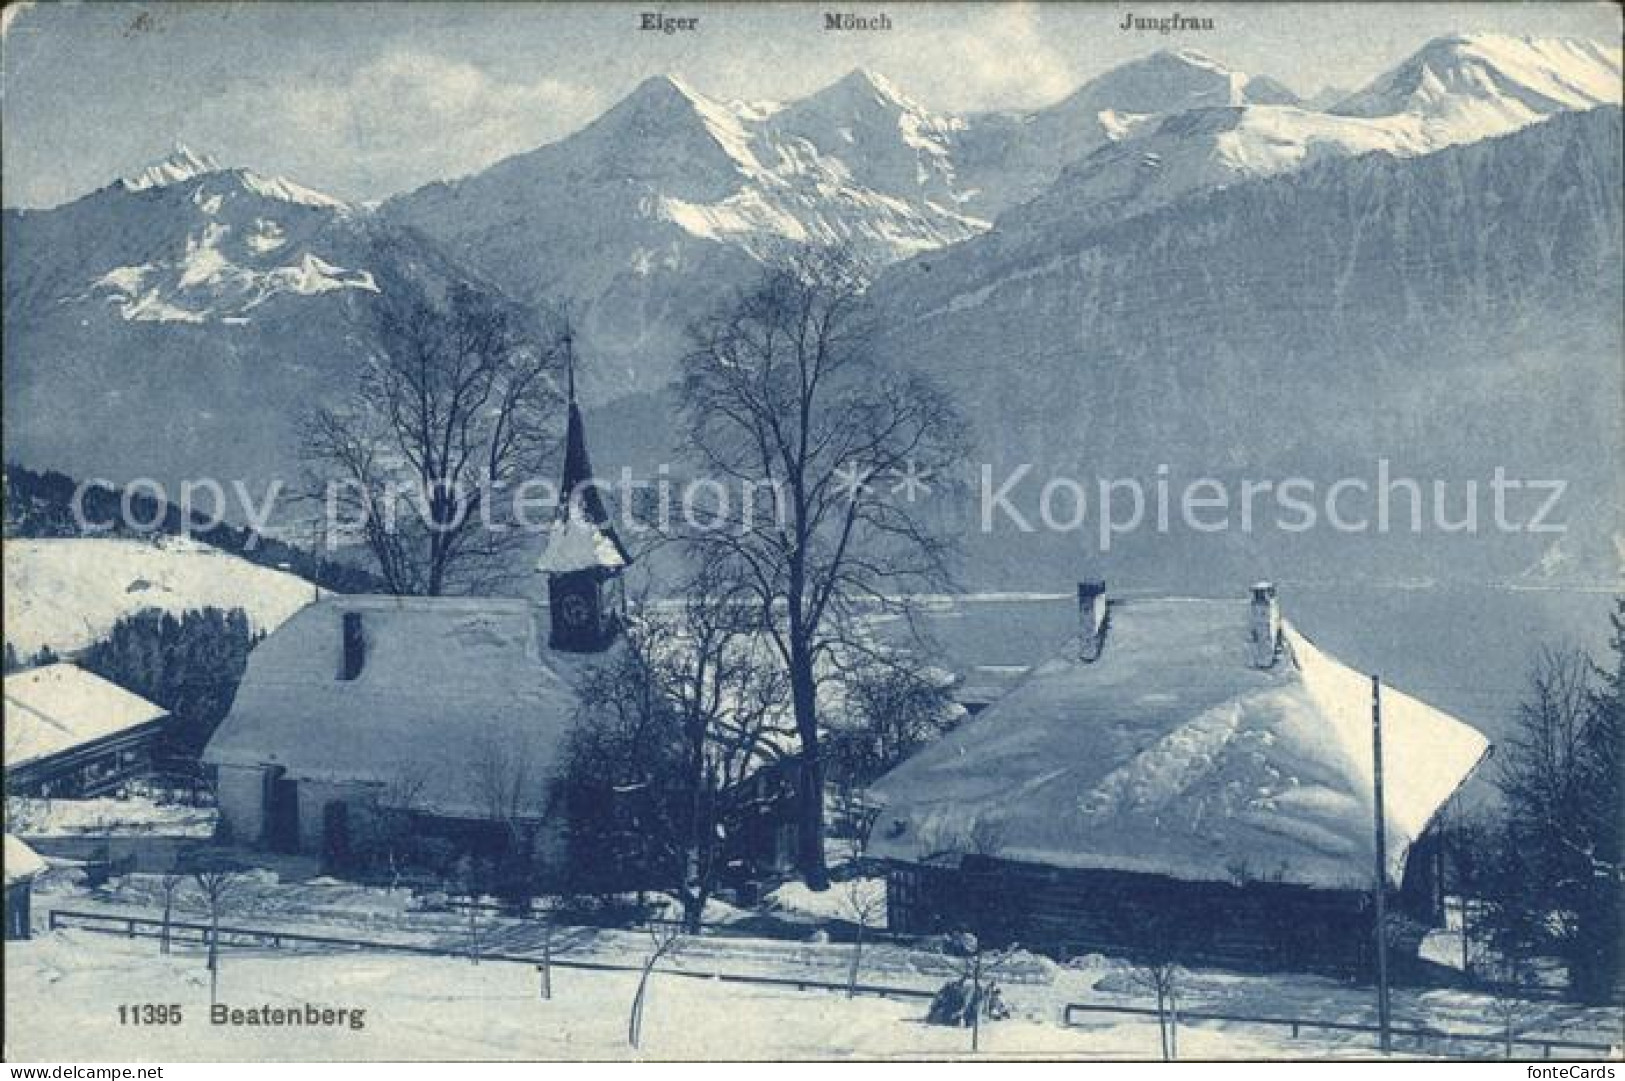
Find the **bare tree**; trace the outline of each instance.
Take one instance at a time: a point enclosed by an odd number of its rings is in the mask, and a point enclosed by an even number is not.
[[[1155,996],[1158,1019],[1161,1054],[1164,1062],[1178,1059],[1178,995],[1184,970],[1169,957],[1153,955],[1135,966],[1130,979],[1134,984]]]
[[[661,960],[679,950],[682,942],[682,928],[669,922],[657,922],[649,926],[652,948],[643,965],[629,1015],[628,1036],[629,1045],[635,1049],[641,1046],[643,1016],[650,978]]]
[[[160,940],[160,953],[167,954],[171,952],[171,920],[177,893],[181,884],[185,881],[185,876],[178,871],[169,871],[159,877],[158,884],[162,900],[162,922]]]
[[[751,613],[730,602],[713,568],[701,568],[686,589],[680,610],[672,615],[647,617],[639,633],[641,650],[650,658],[658,682],[673,707],[682,732],[680,783],[688,798],[679,833],[683,871],[678,892],[688,933],[698,933],[705,906],[716,883],[725,837],[750,810],[751,790],[747,783],[755,771],[778,757],[787,697],[786,679],[771,653],[770,641],[756,629]]]
[[[428,780],[420,773],[415,771],[395,777],[380,785],[368,795],[361,844],[367,857],[375,863],[381,863],[389,874],[391,889],[399,888],[418,837],[418,814],[423,808],[423,795]]]
[[[218,983],[221,957],[220,944],[220,917],[232,902],[243,880],[245,867],[228,858],[206,853],[195,858],[192,867],[192,878],[204,902],[210,923],[206,964],[210,975],[211,1005],[218,1001]]]
[[[506,902],[520,908],[527,907],[535,889],[537,848],[547,804],[547,777],[540,765],[539,749],[527,741],[507,741],[490,738],[473,747],[469,762],[473,794],[481,803],[486,820],[500,831],[503,846],[495,884]]]
[[[694,329],[695,347],[684,360],[680,396],[694,460],[715,480],[741,487],[740,507],[717,506],[706,526],[685,534],[696,561],[722,573],[730,600],[751,604],[788,678],[800,752],[798,784],[798,865],[809,888],[822,890],[829,884],[823,848],[824,761],[820,744],[819,687],[832,652],[855,638],[852,632],[862,606],[895,604],[900,595],[947,580],[947,544],[912,500],[923,477],[940,486],[962,457],[962,426],[947,396],[923,375],[889,369],[873,353],[864,300],[865,270],[849,253],[813,249],[771,267],[756,286]],[[900,483],[912,483],[904,496],[891,492]]]
[[[698,934],[706,905],[716,885],[726,841],[755,807],[753,773],[778,757],[780,745],[791,738],[784,675],[770,654],[771,642],[756,630],[748,612],[712,591],[707,571],[701,570],[676,603],[644,607],[631,622],[632,648],[588,677],[582,688],[583,709],[570,743],[567,788],[573,793],[572,824],[582,850],[590,850],[599,869],[625,881],[670,883],[681,905],[685,930]]]
[[[945,673],[924,665],[912,651],[863,656],[844,682],[845,699],[841,717],[826,724],[826,762],[829,778],[850,808],[862,807],[861,789],[924,746],[937,740],[965,716],[950,694],[951,678]]]
[[[532,325],[519,307],[467,285],[453,285],[437,296],[426,287],[404,279],[387,283],[376,305],[375,330],[380,346],[348,403],[318,408],[306,421],[301,450],[313,491],[331,517],[341,513],[360,534],[391,594],[434,594],[488,589],[511,572],[504,557],[528,538],[492,504],[499,493],[540,474],[558,394],[549,373],[558,366],[563,348]]]
[[[853,998],[856,994],[866,932],[881,923],[886,911],[886,897],[884,887],[875,889],[875,880],[857,876],[841,884],[841,909],[856,927],[847,983],[847,998]]]

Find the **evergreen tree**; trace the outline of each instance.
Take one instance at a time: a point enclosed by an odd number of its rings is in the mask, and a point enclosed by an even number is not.
[[[105,638],[86,652],[81,666],[167,709],[173,717],[165,750],[184,759],[195,759],[229,709],[246,665],[247,654],[256,640],[244,610],[207,608],[184,612],[180,617],[151,608],[119,620]]]
[[[1499,957],[1496,966],[1509,979],[1537,952],[1554,952],[1565,962],[1573,995],[1586,1001],[1605,1002],[1613,998],[1621,973],[1622,878],[1620,827],[1625,801],[1620,772],[1622,690],[1625,684],[1625,604],[1613,613],[1613,669],[1598,668],[1577,651],[1544,651],[1536,663],[1527,700],[1520,706],[1518,730],[1501,746],[1499,778],[1505,817],[1490,842],[1489,869],[1482,886],[1484,911],[1478,930]]]
[[[1611,615],[1611,667],[1596,668],[1596,689],[1592,692],[1584,752],[1579,765],[1581,798],[1580,850],[1578,854],[1574,947],[1571,958],[1571,977],[1580,996],[1593,1001],[1608,1001],[1618,993],[1625,967],[1625,855],[1622,851],[1621,829],[1625,818],[1625,782],[1622,778],[1621,758],[1625,745],[1625,597],[1620,597]]]

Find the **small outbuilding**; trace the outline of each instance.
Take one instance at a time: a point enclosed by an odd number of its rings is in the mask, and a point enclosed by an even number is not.
[[[5,940],[23,940],[31,937],[31,893],[34,880],[47,869],[47,862],[21,840],[10,834],[5,834],[3,851],[5,888],[4,902]]]

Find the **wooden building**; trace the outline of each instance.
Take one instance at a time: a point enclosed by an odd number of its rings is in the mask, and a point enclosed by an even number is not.
[[[891,866],[890,917],[893,931],[930,932],[962,928],[1065,956],[1099,949],[1132,955],[1170,951],[1190,961],[1359,972],[1371,959],[1375,870],[1371,688],[1369,679],[1327,655],[1281,617],[1273,586],[1256,586],[1251,600],[1107,600],[1102,583],[1080,588],[1078,633],[1059,654],[1038,665],[1005,697],[880,780],[871,795],[883,804],[869,850]],[[1436,814],[1486,754],[1488,744],[1477,731],[1399,691],[1383,693],[1386,865],[1383,878],[1395,913],[1389,936],[1404,945],[1442,917],[1433,826]]]
[[[153,749],[169,716],[165,710],[111,682],[69,663],[57,663],[7,675],[4,681],[5,784],[8,794],[28,797],[77,799],[106,795],[151,770]]]

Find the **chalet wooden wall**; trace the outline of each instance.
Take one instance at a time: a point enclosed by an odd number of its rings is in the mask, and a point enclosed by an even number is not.
[[[970,929],[995,946],[1013,943],[1063,959],[1094,951],[1144,958],[1167,957],[1189,963],[1210,963],[1254,969],[1308,970],[1362,976],[1372,965],[1373,918],[1368,894],[1265,882],[1239,884],[1183,881],[1156,875],[1099,870],[1072,870],[967,855],[959,868],[893,865],[890,876],[890,930],[918,934]],[[1414,950],[1421,924],[1398,914],[1389,934],[1398,951]]]

